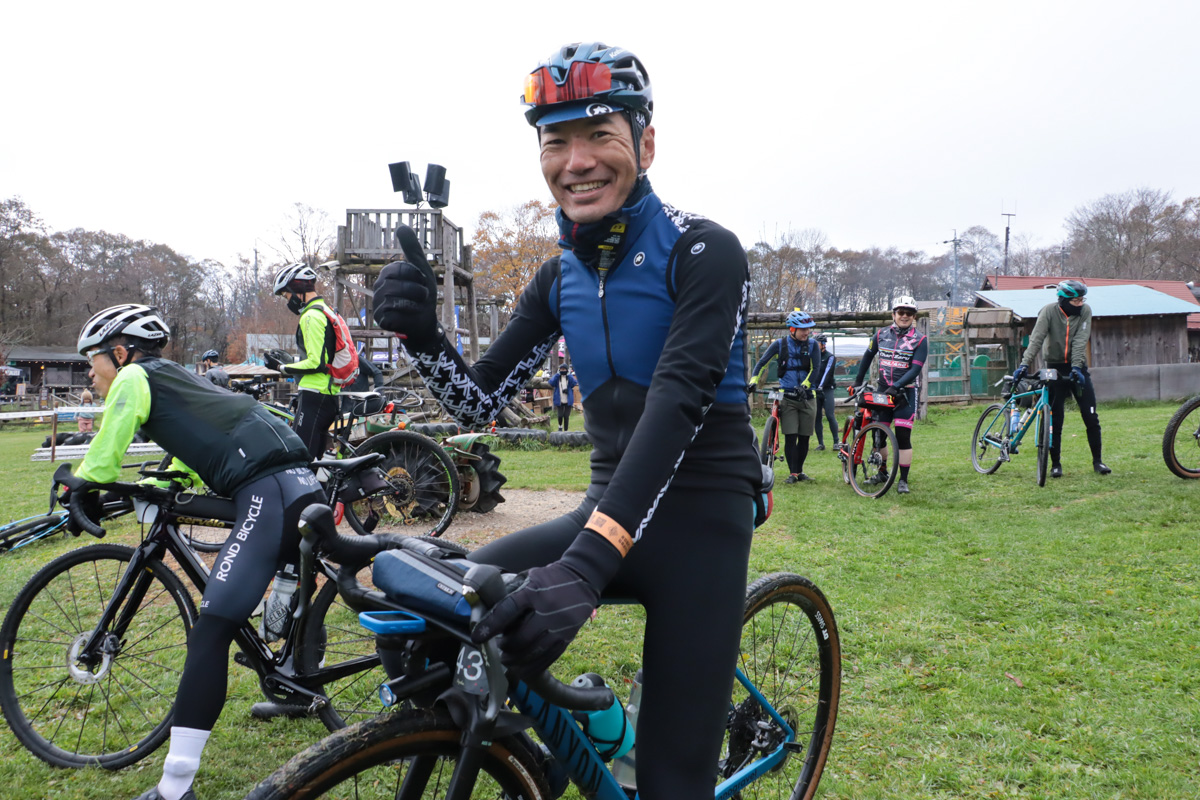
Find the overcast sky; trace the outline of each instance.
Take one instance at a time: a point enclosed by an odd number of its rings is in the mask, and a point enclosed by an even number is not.
[[[347,208],[400,208],[386,164],[408,159],[423,177],[426,162],[445,164],[452,189],[447,217],[472,232],[479,213],[550,197],[538,169],[536,140],[517,103],[526,73],[563,42],[597,39],[629,48],[645,62],[655,90],[658,156],[649,176],[661,197],[679,208],[714,218],[750,245],[790,229],[818,228],[839,248],[896,247],[942,253],[952,233],[980,223],[1003,236],[1003,211],[1016,212],[1012,229],[1041,247],[1062,241],[1065,216],[1082,203],[1141,186],[1171,191],[1177,200],[1199,194],[1200,3],[1194,0],[954,2],[517,3],[513,2],[169,3],[9,2],[0,18],[0,199],[18,196],[54,230],[84,227],[167,244],[190,257],[231,262],[273,242],[293,203],[305,203],[342,222]]]

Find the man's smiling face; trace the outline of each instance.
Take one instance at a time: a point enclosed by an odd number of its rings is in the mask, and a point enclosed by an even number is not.
[[[639,173],[635,157],[631,128],[624,114],[614,113],[546,125],[539,129],[542,172],[551,191],[567,218],[578,223],[595,222],[620,209],[632,190]],[[652,126],[644,131],[641,142],[641,169],[647,169],[654,159],[654,130]]]

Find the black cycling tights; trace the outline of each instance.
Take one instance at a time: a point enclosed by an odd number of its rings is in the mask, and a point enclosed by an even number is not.
[[[260,601],[275,572],[283,563],[297,560],[299,536],[297,526],[300,512],[310,503],[324,501],[319,485],[307,466],[291,469],[256,480],[235,494],[238,519],[225,545],[216,557],[201,604],[199,616],[189,635],[187,655],[176,698],[174,726],[211,731],[222,710],[226,699],[229,648],[240,625],[247,620]]]
[[[1065,401],[1068,395],[1073,395],[1076,401],[1084,424],[1091,453],[1094,462],[1102,461],[1102,442],[1101,427],[1096,407],[1096,397],[1089,371],[1084,367],[1085,382],[1080,386],[1070,379],[1071,366],[1065,363],[1049,364],[1050,368],[1057,369],[1061,377],[1050,385],[1050,397],[1052,424],[1051,461],[1054,466],[1060,465],[1062,435],[1065,413]]]
[[[804,436],[797,434],[785,434],[784,453],[789,472],[797,475],[803,472],[803,468],[809,450],[810,436]]]
[[[637,727],[637,784],[641,799],[711,797],[731,692],[743,618],[746,576],[753,521],[753,500],[749,496],[728,492],[672,490],[665,495],[643,537],[629,553],[616,577],[603,594],[606,600],[635,600],[645,606],[647,619],[643,647],[644,689]],[[472,553],[470,559],[516,572],[555,561],[579,533],[603,488],[592,486],[580,508],[553,521],[509,535]],[[568,681],[574,676],[558,675]]]
[[[305,444],[311,459],[316,460],[323,457],[328,429],[335,419],[339,409],[340,399],[336,396],[309,390],[302,390],[297,393],[297,406],[293,429]]]

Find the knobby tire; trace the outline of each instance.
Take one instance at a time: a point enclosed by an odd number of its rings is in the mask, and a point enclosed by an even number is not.
[[[1163,459],[1170,471],[1177,476],[1184,479],[1200,479],[1200,414],[1194,413],[1200,410],[1200,396],[1196,396],[1184,402],[1171,418],[1165,429],[1162,446]]]

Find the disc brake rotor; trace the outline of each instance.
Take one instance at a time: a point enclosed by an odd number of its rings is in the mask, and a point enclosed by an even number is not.
[[[94,672],[79,662],[79,654],[90,636],[90,632],[85,632],[76,637],[72,642],[68,650],[66,664],[67,669],[72,679],[82,685],[90,685],[98,683],[107,676],[114,656],[110,653],[103,653],[99,667]]]

